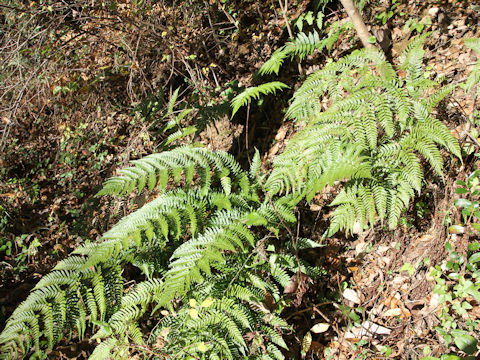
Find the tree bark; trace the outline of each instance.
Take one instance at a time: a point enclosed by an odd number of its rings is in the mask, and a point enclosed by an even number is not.
[[[353,0],[340,0],[349,17],[352,21],[355,29],[362,43],[365,48],[374,48],[374,45],[368,41],[369,37],[371,36],[359,12],[353,2]]]

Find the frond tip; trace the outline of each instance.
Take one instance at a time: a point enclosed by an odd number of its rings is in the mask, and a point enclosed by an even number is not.
[[[240,94],[235,97],[232,101],[232,118],[241,107],[247,104],[253,99],[259,99],[261,95],[275,94],[275,93],[289,87],[289,86],[283,83],[278,81],[266,83],[255,87],[251,87],[246,89]]]

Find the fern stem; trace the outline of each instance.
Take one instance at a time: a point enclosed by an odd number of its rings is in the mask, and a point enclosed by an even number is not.
[[[276,206],[269,193],[265,188],[260,176],[256,171],[257,180],[274,211],[280,222],[290,235],[294,249],[297,263],[298,267],[298,278],[300,281],[302,273],[300,260],[297,247],[297,243],[299,235],[299,228],[297,224],[297,236],[295,236],[290,228],[284,221],[283,217],[279,213]]]
[[[247,264],[250,259],[256,252],[256,251],[263,243],[265,241],[269,238],[271,238],[274,236],[268,235],[258,241],[257,244],[259,244],[249,255],[235,275],[231,280],[223,292],[223,294],[229,293],[228,292],[230,288],[233,283],[238,277]]]
[[[282,0],[278,0],[279,4],[281,8],[283,17],[286,25],[289,36],[293,41],[294,38],[293,33],[290,25],[289,22],[287,14],[288,8],[288,0],[285,0],[285,3],[283,7],[282,2]],[[303,72],[303,70],[301,65],[299,61],[297,61],[298,69],[300,76]]]

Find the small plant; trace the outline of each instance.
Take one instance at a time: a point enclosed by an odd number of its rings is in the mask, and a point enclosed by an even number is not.
[[[316,30],[307,34],[300,32],[296,38],[288,42],[273,53],[270,59],[265,62],[259,70],[261,76],[274,73],[278,75],[279,69],[287,58],[292,58],[297,57],[297,61],[301,61],[311,54],[316,50],[321,51],[325,48],[330,51],[333,45],[339,38],[342,34],[348,31],[353,27],[351,22],[342,23],[338,21],[330,25],[328,33],[323,38]]]
[[[26,270],[26,265],[31,262],[31,258],[35,256],[38,252],[37,248],[41,246],[40,242],[37,238],[26,234],[20,235],[22,236],[17,236],[14,242],[14,246],[16,249],[15,263],[16,262],[15,270],[19,272]]]
[[[324,15],[322,12],[318,12],[317,15],[314,15],[314,12],[310,11],[303,13],[299,16],[295,22],[295,27],[301,32],[303,31],[304,21],[307,25],[311,26],[315,23],[317,29],[321,31],[323,26],[323,21]]]
[[[458,350],[468,355],[473,355],[479,350],[478,343],[478,329],[480,325],[480,320],[475,317],[470,316],[470,312],[473,308],[472,301],[480,302],[480,243],[477,242],[469,244],[466,255],[457,253],[449,242],[444,246],[448,253],[448,258],[442,265],[432,269],[430,275],[435,281],[434,294],[438,294],[438,302],[440,307],[437,313],[439,317],[440,323],[435,330],[441,337],[447,347],[455,345]]]
[[[427,16],[419,21],[418,19],[412,18],[408,19],[405,24],[403,30],[405,32],[411,31],[415,31],[419,34],[420,34],[425,30],[429,29],[431,27],[432,23],[432,22],[431,18]]]
[[[479,207],[480,203],[479,201],[480,197],[480,170],[476,170],[467,177],[466,181],[460,180],[457,181],[457,187],[455,191],[458,194],[462,196],[455,201],[455,205],[460,209],[463,222],[462,224],[456,224],[449,227],[448,232],[460,234],[467,232],[476,231],[480,231],[480,211]]]
[[[8,256],[12,255],[11,254],[13,242],[7,238],[6,233],[8,223],[9,225],[10,219],[10,215],[7,211],[5,207],[2,205],[0,205],[0,235],[0,249],[0,254],[4,253]]]
[[[458,350],[468,355],[473,355],[479,350],[478,343],[478,329],[480,325],[480,319],[470,316],[470,312],[473,308],[472,301],[480,303],[480,242],[474,242],[470,243],[466,252],[462,253],[455,251],[451,243],[447,242],[444,246],[449,256],[442,265],[432,269],[430,275],[436,283],[434,293],[438,295],[439,310],[438,311],[440,323],[434,330],[441,336],[447,347],[455,345]],[[448,228],[448,232],[461,236],[479,235],[480,231],[480,213],[479,209],[480,185],[480,170],[476,170],[464,181],[457,181],[456,193],[462,196],[454,202],[461,213],[462,223],[453,225]],[[431,360],[436,358],[427,357],[423,359]]]
[[[395,11],[399,5],[399,1],[397,0],[392,0],[391,5],[390,7],[382,12],[375,15],[375,20],[376,20],[383,25],[384,25],[395,15]]]

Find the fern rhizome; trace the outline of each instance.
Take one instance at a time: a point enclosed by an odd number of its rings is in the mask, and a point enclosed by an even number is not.
[[[300,271],[311,277],[317,277],[321,271],[298,258],[298,250],[321,246],[308,239],[294,239],[286,229],[297,221],[295,207],[302,201],[309,201],[328,184],[341,183],[342,188],[331,205],[335,207],[326,236],[341,230],[351,233],[357,225],[361,228],[385,221],[393,229],[415,194],[421,190],[427,163],[440,178],[443,174],[442,148],[460,158],[459,145],[446,126],[432,115],[432,109],[455,88],[448,86],[432,91],[436,84],[423,75],[423,36],[411,43],[400,58],[397,69],[377,50],[356,51],[310,75],[293,96],[287,115],[303,127],[288,143],[284,152],[275,159],[269,174],[260,170],[260,156],[257,152],[248,171],[243,170],[230,154],[194,146],[183,146],[139,159],[107,182],[97,196],[125,196],[133,192],[157,191],[156,198],[118,222],[97,241],[82,245],[41,280],[26,300],[13,313],[0,336],[1,357],[6,359],[22,357],[45,358],[56,343],[68,336],[81,339],[88,335],[99,343],[91,355],[92,359],[125,358],[134,353],[161,359],[283,359],[286,346],[281,333],[289,326],[278,311],[267,306],[266,295],[280,301],[281,289],[290,283],[292,275]],[[287,44],[263,67],[262,73],[277,72],[285,58],[294,54],[303,56],[325,46],[314,33]],[[261,95],[269,94],[286,87],[281,82],[272,82],[248,90],[233,100],[234,111]],[[128,263],[138,267],[144,275],[144,281],[129,288],[123,270]]]

